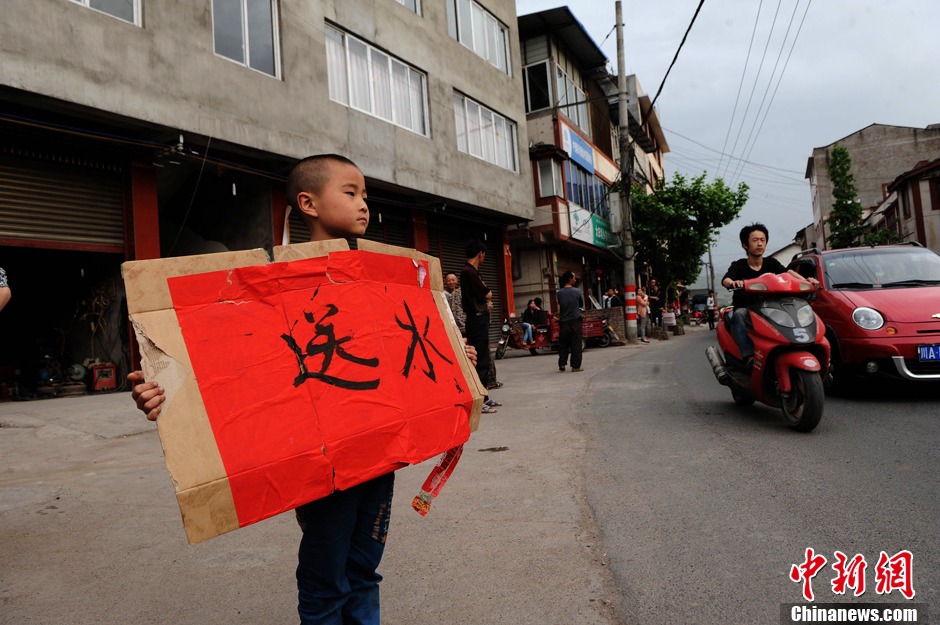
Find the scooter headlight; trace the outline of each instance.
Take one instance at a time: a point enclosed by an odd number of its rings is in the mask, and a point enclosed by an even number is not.
[[[796,315],[798,324],[801,327],[807,327],[815,324],[815,315],[810,305],[805,305],[798,310]]]
[[[769,319],[778,325],[785,327],[796,327],[792,318],[784,311],[776,308],[764,307],[761,310],[761,314]]]
[[[884,317],[877,311],[871,308],[865,307],[859,307],[853,312],[852,317],[853,321],[860,327],[867,330],[876,330],[881,328],[884,324]]]

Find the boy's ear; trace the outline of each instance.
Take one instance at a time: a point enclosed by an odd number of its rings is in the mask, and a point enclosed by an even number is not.
[[[318,217],[316,197],[311,193],[304,191],[297,194],[297,205],[302,212],[314,218]]]

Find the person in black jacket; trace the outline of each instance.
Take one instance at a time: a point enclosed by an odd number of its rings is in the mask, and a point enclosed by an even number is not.
[[[744,282],[768,273],[779,274],[788,273],[802,280],[806,280],[795,271],[786,269],[776,258],[763,258],[769,238],[767,228],[763,224],[754,223],[741,229],[739,236],[742,247],[747,253],[747,257],[733,262],[721,280],[721,284],[729,289],[735,288],[733,299],[734,312],[732,319],[732,329],[743,358],[746,362],[749,370],[753,363],[754,345],[747,333],[746,325],[749,315],[749,307],[759,301],[760,297],[744,291]],[[819,284],[815,279],[809,279],[812,284]]]

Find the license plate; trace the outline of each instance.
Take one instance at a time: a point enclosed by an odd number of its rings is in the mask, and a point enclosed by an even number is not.
[[[918,345],[918,355],[919,361],[940,361],[940,345]]]

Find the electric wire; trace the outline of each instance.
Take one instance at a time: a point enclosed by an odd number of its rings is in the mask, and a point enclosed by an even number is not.
[[[736,134],[736,137],[731,149],[731,153],[734,153],[747,118],[753,98],[770,44],[782,0],[778,0],[778,4],[773,19],[761,59],[749,96],[745,111],[741,119],[741,123]],[[721,176],[720,170],[717,174]],[[727,166],[724,172],[727,173]]]
[[[793,12],[784,34],[780,49],[762,98],[747,138],[741,152],[744,154],[748,149],[749,144],[751,144],[751,139],[758,124],[767,96],[774,81],[774,77],[785,47],[791,29],[798,9],[800,0],[797,0],[794,6]],[[783,72],[782,71],[777,80],[777,85],[778,87],[783,76]],[[731,178],[734,179],[739,171],[739,167],[735,169]],[[796,39],[794,39],[793,44],[795,45]]]
[[[750,157],[751,152],[756,144],[758,135],[759,136],[768,115],[781,81],[788,65],[789,61],[807,15],[812,0],[808,0],[803,16],[793,41],[779,78],[772,95],[770,101],[759,126],[754,140],[745,156],[745,160]]]
[[[746,58],[739,85],[732,113],[724,141],[721,151],[722,156],[719,160],[718,167],[715,172],[720,171],[725,150],[731,133],[745,78],[759,21],[763,0],[760,0],[757,13],[754,24]]]
[[[653,99],[650,105],[650,111],[654,108],[657,100],[661,93],[671,70],[678,58],[680,52],[690,32],[703,5],[705,0],[700,0],[699,4],[686,30],[673,58]]]

